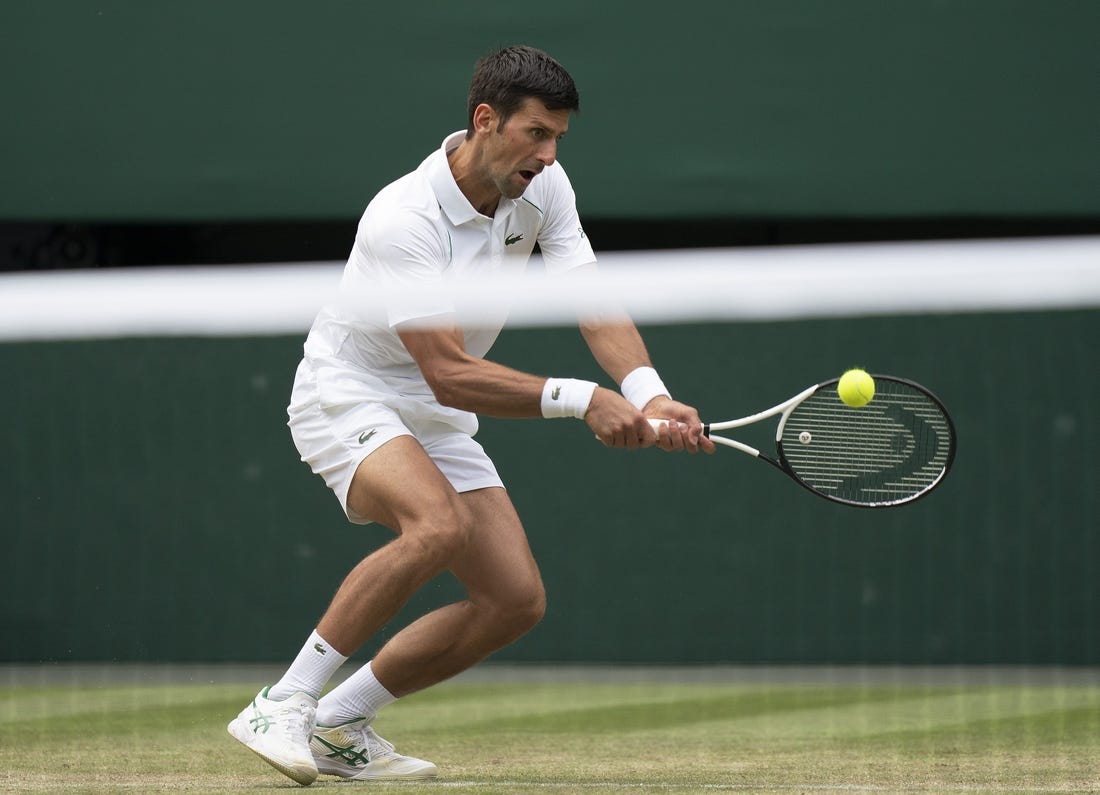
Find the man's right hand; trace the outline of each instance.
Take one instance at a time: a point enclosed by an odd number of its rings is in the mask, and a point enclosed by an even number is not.
[[[630,449],[635,449],[653,446],[657,443],[657,433],[642,413],[618,393],[599,386],[595,391],[584,418],[586,422],[597,436],[606,446]]]

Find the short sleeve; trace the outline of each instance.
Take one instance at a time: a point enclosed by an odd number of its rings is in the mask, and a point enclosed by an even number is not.
[[[407,321],[455,312],[454,303],[440,290],[430,289],[442,282],[449,263],[449,252],[433,223],[417,212],[407,210],[397,213],[366,214],[360,224],[355,246],[360,266],[364,269],[369,282],[381,289],[393,289],[401,298],[387,300],[387,322],[390,328]],[[429,288],[417,292],[416,287]]]
[[[547,177],[545,193],[540,198],[543,203],[544,223],[538,237],[539,246],[548,273],[559,273],[596,261],[595,254],[582,226],[576,206],[575,193],[563,168],[557,163],[542,172]]]

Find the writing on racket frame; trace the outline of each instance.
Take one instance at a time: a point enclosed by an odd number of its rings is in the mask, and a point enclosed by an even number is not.
[[[717,444],[734,448],[770,463],[819,496],[845,504],[863,507],[887,507],[905,504],[926,495],[944,479],[954,460],[956,445],[954,425],[940,400],[925,388],[907,379],[874,374],[875,390],[873,401],[861,407],[849,407],[840,400],[836,390],[839,379],[832,379],[809,388],[769,410],[736,420],[704,424],[704,433]],[[742,427],[779,414],[774,458],[748,445],[714,433]]]

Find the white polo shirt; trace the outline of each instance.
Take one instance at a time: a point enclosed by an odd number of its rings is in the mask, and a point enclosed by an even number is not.
[[[596,261],[579,219],[574,193],[564,169],[556,162],[536,175],[520,199],[502,199],[492,218],[479,214],[458,188],[448,164],[447,153],[458,147],[466,131],[453,132],[417,169],[382,189],[367,207],[359,224],[354,246],[343,274],[337,299],[320,310],[305,344],[305,358],[316,373],[321,403],[324,407],[380,399],[417,418],[444,421],[473,434],[478,424],[473,414],[437,404],[418,367],[394,330],[402,322],[449,313],[455,313],[470,355],[485,357],[506,321],[506,310],[492,317],[470,314],[453,299],[438,296],[389,306],[381,313],[367,299],[380,284],[434,284],[452,276],[465,278],[482,273],[523,271],[537,240],[548,272],[557,273]]]

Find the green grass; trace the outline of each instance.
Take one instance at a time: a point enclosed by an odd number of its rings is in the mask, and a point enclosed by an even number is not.
[[[434,760],[443,771],[439,783],[366,786],[323,777],[313,786],[351,793],[365,787],[403,793],[670,793],[867,791],[876,792],[1083,792],[1100,790],[1100,688],[1085,686],[988,686],[631,684],[451,684],[409,698],[384,712],[376,727],[401,750]],[[297,788],[228,737],[224,725],[252,697],[254,688],[232,685],[0,687],[0,791],[93,793],[178,791],[250,793]]]

